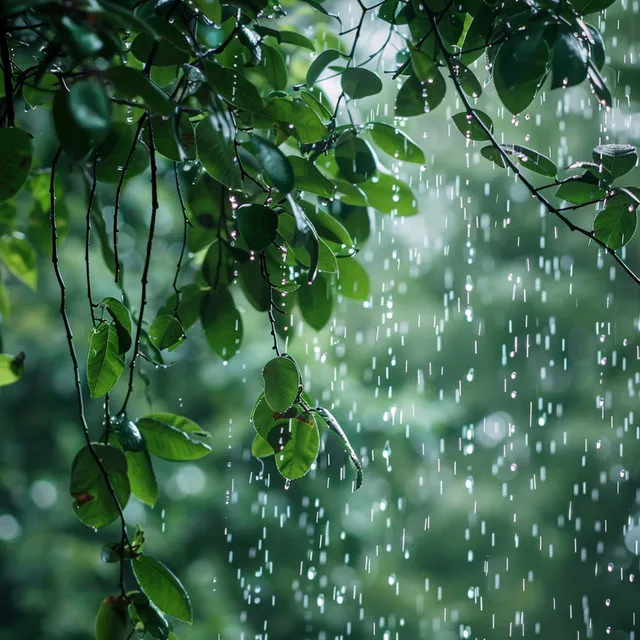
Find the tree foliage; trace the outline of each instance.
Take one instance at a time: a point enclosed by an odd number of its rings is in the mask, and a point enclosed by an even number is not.
[[[0,259],[6,271],[33,289],[37,288],[37,253],[49,254],[60,292],[60,309],[77,393],[78,417],[86,442],[72,462],[70,489],[77,517],[92,528],[119,521],[121,538],[107,546],[102,559],[121,564],[119,594],[105,599],[96,618],[96,637],[127,637],[131,626],[158,639],[173,637],[165,615],[190,623],[193,614],[189,597],[179,579],[160,561],[142,551],[145,536],[139,529],[131,540],[123,511],[131,494],[153,507],[158,494],[153,462],[196,460],[210,453],[206,432],[186,417],[165,412],[133,417],[127,412],[140,358],[163,367],[166,354],[182,345],[199,322],[211,349],[225,363],[242,349],[243,323],[237,305],[239,291],[255,310],[268,316],[275,357],[263,366],[264,389],[252,409],[254,456],[271,457],[287,482],[303,477],[314,466],[323,430],[335,435],[355,470],[354,489],[362,484],[363,465],[344,431],[328,408],[312,406],[299,365],[287,352],[293,312],[317,332],[328,324],[339,295],[361,301],[369,297],[369,278],[357,255],[371,234],[370,208],[392,217],[418,214],[416,191],[387,167],[389,160],[424,165],[423,147],[403,131],[404,119],[430,113],[452,92],[462,109],[451,117],[462,147],[479,144],[483,158],[511,171],[549,213],[605,250],[640,284],[619,253],[635,234],[640,191],[616,183],[637,164],[637,150],[629,144],[598,144],[589,160],[575,162],[561,172],[546,152],[501,140],[492,118],[478,107],[491,81],[504,108],[517,117],[544,94],[587,82],[601,110],[613,103],[603,75],[605,48],[594,18],[612,2],[444,0],[360,2],[355,26],[346,28],[329,5],[311,0],[281,4],[265,0],[143,0],[97,0],[70,5],[46,0],[9,0],[0,7],[3,84],[0,174]],[[93,327],[81,351],[87,350],[86,367],[78,356],[81,340],[74,336],[67,311],[67,291],[59,259],[69,216],[63,193],[76,188],[84,190],[86,305]],[[156,309],[148,308],[148,287],[159,245],[159,185],[171,178],[181,205],[183,234],[173,281],[166,283],[166,301]],[[149,205],[140,252],[139,300],[131,300],[134,269],[121,253],[121,198],[129,181],[143,173],[149,177]],[[356,101],[374,99],[393,83],[398,87],[392,114],[360,121]],[[97,259],[112,275],[112,293],[97,303],[92,290],[92,275]],[[85,392],[105,405],[102,433],[94,433],[84,417]],[[19,380],[26,356],[1,355],[0,386]],[[577,225],[567,212],[590,207],[597,212],[591,225]],[[121,566],[129,561],[140,590],[126,590]],[[30,206],[50,224],[24,222],[18,211]],[[308,37],[295,30],[299,14],[319,27]],[[386,72],[392,43],[400,43],[393,70]],[[369,32],[377,34],[373,47],[363,48]],[[119,392],[123,403],[114,410],[110,398]],[[0,303],[7,298],[0,283]]]

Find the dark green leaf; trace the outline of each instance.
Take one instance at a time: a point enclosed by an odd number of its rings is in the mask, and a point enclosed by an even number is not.
[[[233,105],[240,109],[244,109],[251,112],[260,112],[263,107],[263,102],[255,86],[236,70],[227,68],[213,63],[205,63],[204,68],[206,76],[213,89]]]
[[[130,179],[144,172],[149,164],[149,152],[144,143],[139,138],[131,155],[131,151],[135,137],[136,127],[122,122],[118,122],[113,124],[106,139],[97,149],[99,160],[96,165],[96,176],[98,180],[111,183],[117,183],[121,180],[123,168],[130,154],[129,162],[127,166],[126,179]]]
[[[75,500],[73,507],[76,515],[84,523],[97,529],[115,520],[118,516],[118,509],[102,473],[88,447],[84,447],[78,453],[73,460],[71,472],[70,491]],[[120,507],[124,509],[129,499],[130,493],[130,487],[127,475],[127,463],[124,453],[117,448],[94,442],[91,446],[108,475]]]
[[[256,204],[250,204],[239,207],[236,211],[236,220],[239,232],[246,243],[248,248],[254,251],[261,251],[271,244],[275,240],[278,224],[278,216],[272,208]]]
[[[291,100],[281,97],[276,97],[267,101],[263,111],[266,117],[277,121],[303,143],[308,144],[323,140],[328,134],[328,129],[322,122],[317,113],[302,100],[298,99]],[[289,129],[293,124],[294,130]]]
[[[547,44],[543,39],[523,33],[519,33],[509,39],[501,45],[495,60],[493,77],[498,95],[504,105],[514,114],[522,112],[533,100],[546,74],[549,55]]]
[[[106,139],[111,125],[111,110],[110,103],[103,87],[99,82],[91,80],[79,80],[71,88],[68,98],[69,109],[76,124],[93,142],[100,143]]]
[[[171,635],[168,622],[160,610],[150,601],[146,595],[138,591],[131,591],[126,593],[131,602],[129,606],[129,613],[131,620],[137,629],[141,630],[144,634],[148,634],[156,640],[171,640]]]
[[[295,156],[289,156],[288,158],[293,170],[294,176],[294,187],[302,191],[307,191],[326,198],[331,198],[335,191],[335,185],[327,178],[308,160]]]
[[[283,433],[270,434],[270,444],[276,440],[285,442],[284,446],[277,447],[275,455],[276,465],[282,476],[289,480],[294,480],[304,476],[310,469],[317,457],[319,449],[319,435],[314,416],[309,411],[297,417],[284,422],[280,428]]]
[[[170,97],[155,83],[151,80],[141,71],[130,67],[120,65],[109,68],[104,76],[114,85],[116,97],[132,100],[140,96],[143,104],[147,105],[155,115],[164,116],[170,116],[173,112],[173,106]]]
[[[131,335],[131,322],[128,309],[124,305],[124,304],[115,298],[111,297],[107,297],[100,301],[97,305],[104,307],[114,321],[118,337],[119,353],[123,354],[127,352],[131,346],[132,342]]]
[[[335,149],[335,160],[343,177],[350,182],[356,184],[369,180],[376,170],[376,160],[372,150],[367,142],[352,132],[347,132],[340,137]]]
[[[637,151],[635,147],[629,144],[606,144],[600,145],[593,149],[592,153],[593,161],[599,165],[615,179],[625,174],[635,167],[638,159]]]
[[[288,193],[293,189],[294,179],[293,170],[286,156],[274,145],[263,138],[254,134],[250,134],[250,140],[254,148],[254,153],[262,170],[270,179],[274,185],[283,195]]]
[[[132,54],[140,61],[146,64],[151,59],[152,65],[163,66],[179,66],[189,61],[189,44],[184,35],[173,23],[158,17],[148,19],[149,26],[160,36],[156,41],[146,33],[140,33],[134,40],[131,47]]]
[[[576,37],[569,28],[565,28],[558,35],[554,48],[552,64],[551,81],[551,88],[568,87],[579,84],[587,77],[588,59],[588,52],[586,47],[581,40]]]
[[[198,9],[210,20],[216,25],[220,25],[222,20],[222,8],[220,0],[192,0],[192,4]]]
[[[395,115],[399,117],[409,117],[423,114],[433,110],[441,103],[444,98],[446,91],[446,83],[440,71],[438,70],[431,81],[422,83],[416,76],[410,76],[404,83],[397,94],[395,106]]]
[[[235,306],[233,299],[228,289],[222,288],[216,291],[211,290],[203,297],[200,315],[206,338],[211,348],[226,361],[236,355],[239,349],[243,334],[243,326],[241,317]]]
[[[37,257],[34,249],[27,239],[20,233],[16,232],[10,235],[5,235],[0,237],[0,258],[10,273],[16,277],[32,289],[35,290],[37,286]]]
[[[572,7],[581,14],[586,14],[600,12],[612,5],[615,0],[572,0]]]
[[[69,101],[69,92],[64,90],[58,90],[54,96],[52,106],[52,113],[56,135],[58,140],[63,147],[66,154],[73,160],[77,160],[87,155],[93,146],[90,136],[77,134],[78,125],[71,111]]]
[[[211,448],[203,442],[192,439],[186,432],[163,421],[156,416],[147,416],[138,419],[137,426],[145,440],[148,452],[162,459],[174,461],[187,461],[199,459],[211,453]]]
[[[637,204],[624,196],[618,196],[609,200],[603,210],[598,213],[594,221],[594,232],[595,236],[611,249],[619,249],[628,243],[635,233],[637,225],[637,216],[636,212]]]
[[[499,149],[492,145],[488,145],[481,149],[481,155],[489,160],[490,160],[500,167],[504,168],[507,166],[501,153]]]
[[[342,72],[341,81],[342,89],[347,96],[353,99],[363,98],[378,94],[382,89],[382,82],[376,73],[360,67],[349,67]]]
[[[0,387],[12,384],[18,381],[22,376],[24,368],[25,354],[22,352],[16,356],[5,354],[0,354]]]
[[[298,394],[301,381],[297,365],[291,358],[280,356],[273,359],[265,365],[262,374],[264,381],[264,388],[265,400],[274,412],[282,412],[289,408],[294,402]]]
[[[132,561],[132,568],[135,576],[142,590],[160,610],[178,619],[191,623],[193,615],[190,599],[184,587],[178,578],[163,564],[151,556],[142,554]]]
[[[202,265],[202,274],[205,281],[215,289],[228,286],[232,281],[234,276],[233,272],[231,255],[228,246],[224,243],[216,239],[209,247]]]
[[[595,68],[590,66],[588,69],[588,76],[590,85],[593,92],[601,105],[611,107],[613,103],[611,94],[604,80],[599,72]]]
[[[224,185],[230,188],[240,188],[240,171],[236,161],[233,132],[231,124],[222,117],[210,116],[200,122],[196,129],[196,142],[198,153],[198,158],[209,175]]]
[[[367,128],[375,144],[387,154],[399,160],[406,162],[421,164],[425,162],[424,152],[413,140],[398,128],[384,123],[376,122],[372,122]]]
[[[38,81],[37,86],[28,80],[23,86],[22,92],[25,102],[34,108],[43,105],[49,106],[53,99],[54,94],[60,83],[59,79],[55,74],[49,73],[45,73]]]
[[[253,260],[238,266],[238,283],[250,304],[256,309],[261,312],[267,312],[270,306],[270,288],[264,280],[261,270],[261,266],[257,260]],[[275,280],[276,273],[269,272],[269,276],[271,280]]]
[[[458,129],[466,138],[477,141],[486,141],[491,139],[484,130],[477,121],[475,117],[465,112],[461,112],[452,116],[454,123]],[[474,112],[479,119],[481,120],[491,133],[493,133],[493,122],[489,116],[482,111],[476,109]]]
[[[181,288],[179,300],[180,301],[176,309],[177,296],[175,293],[167,300],[160,310],[165,313],[175,313],[180,321],[185,331],[195,323],[199,317],[201,302],[205,291],[198,283],[191,283]]]
[[[317,232],[315,228],[303,210],[290,195],[287,198],[295,223],[295,232],[292,239],[293,247],[300,247],[305,249],[309,255],[309,265],[308,282],[313,282],[317,273],[319,258],[319,240]],[[286,222],[286,218],[282,217],[279,220],[279,225]]]
[[[333,286],[329,277],[319,273],[312,285],[305,284],[298,291],[298,299],[301,313],[305,322],[316,331],[320,331],[329,321],[332,314],[334,301]]]
[[[115,323],[103,321],[90,332],[87,366],[87,378],[91,397],[100,397],[109,392],[117,383],[124,369],[125,364],[124,358],[120,352],[118,334]]]
[[[26,131],[16,128],[1,128],[0,133],[0,146],[5,152],[0,155],[0,202],[10,199],[17,193],[27,179],[32,160],[32,150],[31,137]]]
[[[173,349],[182,343],[186,337],[182,326],[179,320],[173,315],[164,313],[160,313],[154,320],[149,330],[149,338],[152,345],[161,351],[167,349]]]
[[[470,69],[458,60],[455,60],[453,64],[453,72],[458,83],[465,93],[472,98],[478,98],[482,93],[482,85],[471,69]]]
[[[307,71],[306,80],[307,86],[311,87],[317,80],[327,66],[335,60],[343,56],[343,55],[340,51],[333,49],[328,49],[328,50],[321,52],[315,59]]]

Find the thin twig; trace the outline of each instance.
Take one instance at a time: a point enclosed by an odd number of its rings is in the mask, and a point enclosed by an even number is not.
[[[94,327],[96,322],[95,313],[95,306],[93,302],[91,282],[90,257],[91,218],[93,201],[97,185],[96,170],[96,159],[94,158],[92,170],[92,181],[87,205],[85,235],[85,262],[86,280],[87,294],[89,302],[90,313],[93,325]]]
[[[174,172],[176,189],[183,218],[183,232],[182,245],[173,281],[173,288],[176,295],[176,304],[174,309],[174,313],[177,313],[177,308],[180,301],[180,295],[181,291],[178,287],[178,281],[186,248],[188,227],[192,226],[190,221],[187,216],[186,209],[181,189],[178,172],[178,165],[177,161],[174,161]]]
[[[274,316],[273,312],[275,305],[273,301],[273,287],[271,283],[264,252],[263,250],[259,255],[262,277],[268,289],[269,293],[268,315],[272,337],[274,342],[273,349],[276,353],[277,357],[281,355],[279,348],[276,330],[275,316]]]
[[[139,354],[144,312],[147,301],[147,289],[157,214],[159,206],[158,197],[158,171],[156,159],[156,150],[152,122],[149,117],[148,122],[151,192],[152,198],[151,213],[145,260],[141,280],[141,299],[133,353],[130,365],[129,381],[126,396],[118,415],[124,415],[128,402],[133,390],[133,385],[136,362]]]
[[[52,236],[52,265],[60,289],[60,313],[65,329],[69,354],[72,362],[79,420],[87,448],[102,476],[116,508],[121,526],[121,561],[120,586],[123,597],[126,593],[124,585],[124,548],[128,541],[125,517],[109,475],[98,455],[92,443],[85,415],[82,387],[80,379],[79,364],[73,339],[73,334],[66,306],[66,286],[63,279],[59,263],[57,223],[55,205],[55,183],[56,167],[63,147],[59,147],[52,161],[50,184],[49,188],[50,198],[50,216]]]

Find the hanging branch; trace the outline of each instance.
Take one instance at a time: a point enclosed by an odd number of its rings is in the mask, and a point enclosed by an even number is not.
[[[478,115],[464,92],[454,69],[457,60],[455,55],[449,52],[440,32],[435,14],[427,10],[437,44],[444,59],[457,94],[463,104],[468,115],[472,117],[485,134],[493,147],[497,149],[503,161],[514,173],[531,194],[535,198],[545,207],[547,211],[558,218],[570,231],[579,233],[592,240],[613,257],[618,264],[636,284],[640,286],[640,278],[614,250],[596,236],[594,231],[590,231],[574,223],[562,213],[563,210],[555,206],[541,193],[541,189],[536,188],[523,173],[507,152],[500,145],[491,131]]]
[[[149,145],[151,192],[152,197],[151,214],[145,259],[141,280],[141,297],[139,314],[132,358],[130,364],[130,371],[127,392],[122,406],[117,415],[124,415],[132,392],[135,368],[139,354],[144,312],[147,301],[147,289],[153,243],[156,224],[157,212],[159,207],[158,196],[158,171],[156,159],[156,152],[152,122],[148,117],[148,127]]]
[[[183,218],[183,233],[181,249],[172,285],[176,296],[176,304],[173,312],[176,313],[180,298],[181,291],[178,287],[178,281],[186,248],[188,227],[192,225],[188,218],[180,184],[178,172],[178,165],[177,161],[174,161],[174,172],[176,189]]]
[[[15,126],[15,109],[13,93],[13,83],[11,62],[8,41],[8,20],[4,20],[0,29],[0,60],[2,64],[4,79],[5,109],[5,119],[7,128]]]
[[[137,145],[145,120],[148,116],[147,111],[139,118],[137,129],[134,135],[134,139],[122,169],[119,181],[116,190],[114,209],[113,228],[113,245],[115,269],[114,278],[116,284],[119,284],[120,270],[120,265],[118,244],[119,218],[120,200],[128,168]]]
[[[72,362],[79,420],[87,448],[102,476],[116,508],[121,527],[120,588],[123,596],[125,595],[124,578],[124,551],[128,541],[125,517],[107,471],[94,448],[91,439],[85,414],[82,387],[80,379],[79,364],[73,339],[73,334],[66,306],[66,286],[63,279],[59,263],[57,223],[55,205],[55,179],[57,163],[63,147],[59,147],[52,161],[49,190],[50,198],[50,216],[52,236],[52,255],[51,260],[60,291],[60,307],[59,311],[65,328],[69,354]]]
[[[273,298],[273,287],[271,283],[264,252],[260,252],[259,257],[262,277],[269,291],[268,316],[270,326],[270,330],[274,343],[272,347],[278,357],[281,355],[279,348],[277,336],[274,312],[274,308],[279,311],[275,305]]]
[[[95,305],[93,302],[91,281],[90,258],[91,217],[93,201],[97,185],[96,172],[96,159],[94,158],[92,170],[92,179],[87,206],[85,233],[85,265],[86,279],[87,295],[89,302],[90,314],[94,327],[96,323],[95,312]]]

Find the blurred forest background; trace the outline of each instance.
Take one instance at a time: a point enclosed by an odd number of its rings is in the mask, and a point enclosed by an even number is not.
[[[286,489],[270,458],[263,465],[249,453],[254,431],[248,418],[271,347],[268,324],[234,289],[246,327],[241,353],[225,365],[210,352],[198,330],[173,354],[174,366],[161,370],[140,362],[149,380],[147,398],[139,385],[135,410],[169,410],[189,416],[212,433],[213,455],[195,463],[159,466],[161,498],[153,511],[131,498],[127,521],[142,523],[151,546],[182,579],[194,601],[195,625],[175,628],[182,640],[267,640],[519,638],[632,640],[639,637],[640,445],[638,420],[640,291],[595,247],[556,224],[505,172],[486,161],[453,130],[454,98],[447,107],[404,124],[411,136],[422,141],[428,161],[425,167],[395,166],[419,193],[420,216],[399,219],[375,215],[375,231],[359,257],[371,276],[372,296],[366,304],[343,300],[326,331],[296,330],[288,350],[303,364],[310,395],[333,409],[365,463],[365,486],[353,495],[343,450],[329,440],[312,472]],[[70,461],[82,442],[76,419],[72,373],[58,310],[58,294],[49,262],[41,261],[37,294],[8,281],[17,311],[3,319],[4,352],[26,352],[26,371],[21,383],[2,389],[0,464],[0,639],[35,638],[79,640],[91,637],[94,614],[103,598],[114,591],[117,567],[100,563],[98,543],[117,539],[117,524],[95,535],[73,516],[68,488]],[[608,10],[603,31],[608,53],[606,72],[621,109],[605,114],[585,87],[545,93],[545,100],[517,120],[490,105],[491,86],[483,107],[517,144],[532,138],[560,167],[588,157],[598,142],[640,142],[638,52],[640,25],[637,2],[622,2]],[[76,335],[90,332],[83,292],[83,206],[78,186],[68,180],[62,202],[69,221],[61,252]],[[169,173],[161,184],[160,234],[174,240],[158,247],[152,263],[151,304],[156,309],[164,300],[180,246],[181,218]],[[121,255],[130,273],[141,269],[136,230],[146,227],[148,176],[129,181],[122,204]],[[389,81],[385,97],[359,103],[388,119],[396,90]],[[37,144],[41,155],[52,152],[51,126],[45,111]],[[322,43],[323,31],[299,14],[298,30]],[[107,274],[102,285],[97,274],[95,297],[115,294]],[[103,418],[100,403],[91,404],[88,415],[96,432]],[[636,238],[625,251],[631,268],[640,269]],[[43,250],[47,247],[46,219],[32,218],[43,230]],[[348,25],[348,4],[339,8]]]

